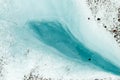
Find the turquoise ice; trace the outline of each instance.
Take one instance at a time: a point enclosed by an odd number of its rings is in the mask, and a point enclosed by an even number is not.
[[[66,28],[62,26],[65,26],[65,24],[63,24],[57,21],[40,21],[42,22],[37,21],[33,22],[35,21],[29,23],[30,28],[32,29],[35,34],[34,36],[41,41],[49,46],[54,48],[66,56],[70,57],[72,59],[82,60],[86,62],[89,62],[101,68],[106,71],[111,72],[115,74],[120,75],[120,68],[115,65],[108,60],[103,57],[97,53],[91,50],[84,46],[84,44],[82,43],[72,35],[72,33]]]

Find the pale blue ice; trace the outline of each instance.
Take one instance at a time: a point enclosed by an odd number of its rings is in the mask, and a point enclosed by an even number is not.
[[[9,7],[8,12],[2,15],[1,18],[12,22],[16,24],[16,26],[13,26],[12,28],[13,33],[19,38],[17,39],[23,39],[23,43],[26,36],[30,40],[26,43],[23,44],[33,44],[30,46],[38,45],[32,43],[32,40],[37,39],[42,43],[49,47],[51,47],[53,48],[65,56],[69,57],[72,60],[77,59],[77,61],[81,61],[90,63],[100,68],[105,71],[110,72],[114,74],[120,75],[120,66],[119,61],[114,60],[114,58],[112,58],[113,53],[110,53],[111,55],[107,56],[108,55],[103,56],[103,53],[108,54],[109,54],[109,48],[108,50],[106,47],[106,51],[94,51],[99,49],[99,47],[93,47],[94,49],[89,48],[86,44],[88,43],[83,40],[86,39],[85,37],[90,36],[91,36],[90,40],[94,39],[93,35],[88,35],[84,36],[83,34],[84,33],[79,31],[83,30],[82,29],[87,31],[87,28],[93,25],[88,25],[84,19],[83,14],[85,13],[84,10],[81,10],[82,8],[79,9],[79,8],[76,3],[76,0],[28,0],[10,0],[11,3]],[[14,46],[12,50],[16,49],[12,52],[17,52],[15,51],[20,48],[18,48]],[[95,41],[95,44],[102,44],[100,43],[99,43]],[[28,36],[32,36],[33,37],[28,37]],[[81,30],[77,30],[77,29],[81,29]],[[86,32],[86,34],[88,33],[90,32]]]

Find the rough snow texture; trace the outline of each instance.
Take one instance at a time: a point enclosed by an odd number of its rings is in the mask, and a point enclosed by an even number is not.
[[[119,45],[120,47],[120,4],[119,6],[120,2],[119,0],[87,0],[88,5],[90,9],[91,10],[94,17],[94,18],[97,22],[100,27],[103,27],[112,34],[115,39]],[[90,20],[90,17],[87,19]]]

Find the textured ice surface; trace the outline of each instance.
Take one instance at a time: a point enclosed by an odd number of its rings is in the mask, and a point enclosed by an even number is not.
[[[93,0],[87,0],[88,5],[90,9],[91,10],[95,20],[96,20],[99,26],[99,27],[103,27],[112,34],[112,35],[115,39],[119,45],[120,47],[120,8],[119,4],[120,4],[119,0],[97,0],[99,1]]]
[[[119,55],[120,57],[120,51],[118,46],[116,42],[109,32],[106,32],[102,27],[98,27],[97,23],[95,22],[90,10],[87,4],[86,0],[30,0],[0,0],[0,59],[1,57],[0,66],[0,80],[29,80],[37,78],[39,80],[40,78],[63,79],[77,79],[81,80],[82,79],[91,80],[99,78],[100,80],[105,78],[109,80],[110,78],[115,79],[113,78],[120,79],[115,74],[119,76],[120,60]],[[90,17],[90,20],[87,18]]]

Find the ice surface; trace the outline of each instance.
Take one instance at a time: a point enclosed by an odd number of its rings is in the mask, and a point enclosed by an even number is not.
[[[38,73],[40,76],[38,77],[44,77],[49,78],[47,77],[56,78],[66,78],[71,79],[69,78],[78,79],[88,79],[99,77],[104,78],[104,76],[106,76],[110,77],[110,76],[114,77],[113,75],[109,74],[111,72],[119,74],[117,66],[118,67],[120,67],[119,60],[120,62],[120,51],[118,46],[116,42],[110,34],[110,33],[106,32],[102,27],[98,27],[97,23],[95,22],[91,12],[88,7],[87,4],[86,0],[59,0],[61,1],[55,0],[4,0],[0,0],[0,25],[0,37],[1,35],[0,39],[1,43],[0,52],[1,57],[5,55],[5,59],[6,65],[2,66],[0,66],[4,68],[2,72],[3,77],[1,77],[1,79],[6,80],[21,80],[30,73],[34,73],[35,71],[35,77]],[[30,31],[28,23],[32,21],[36,23],[34,24],[41,25],[39,22],[44,21],[56,21],[61,22],[59,25],[67,26],[64,28],[69,30],[72,33],[61,32],[65,30],[60,27],[56,28],[59,24],[54,23],[49,27],[54,27],[55,25],[55,29],[53,28],[47,28],[45,25],[46,29],[45,29],[47,33],[48,31],[52,29],[57,33],[57,30],[58,34],[57,34],[51,33],[55,36],[52,36],[54,38],[58,37],[57,40],[61,40],[61,38],[55,35],[58,35],[65,39],[66,43],[60,45],[68,47],[69,44],[69,48],[66,49],[62,51],[63,47],[58,48],[58,45],[52,46],[55,48],[52,48],[44,44],[43,41],[47,42],[46,41],[48,37],[45,37],[42,42],[41,40],[35,38],[34,32]],[[86,52],[84,53],[88,53],[87,49],[88,50],[95,52],[96,52],[95,55],[100,55],[104,63],[100,63],[99,60],[100,59],[96,60],[97,57],[92,56],[94,60],[93,62],[91,61],[93,60],[87,62],[83,60],[84,61],[80,60],[80,62],[74,61],[65,57],[61,54],[65,51],[66,52],[71,52],[72,56],[68,54],[65,56],[77,58],[76,57],[77,54],[72,53],[75,52],[80,53],[81,51],[75,49],[75,45],[81,44],[81,43],[85,46]],[[109,73],[105,72],[104,70],[99,68],[99,66],[105,64],[108,66],[104,67]],[[37,26],[37,27],[33,29],[38,29],[42,30],[43,28],[41,29]],[[106,68],[112,66],[114,67],[114,69],[108,68]],[[49,45],[53,45],[54,41],[49,44]],[[98,66],[94,66],[92,63],[96,64]],[[66,38],[62,36],[66,34]],[[51,37],[48,40],[52,41]],[[66,40],[67,36],[70,39]],[[88,17],[90,17],[90,20],[88,20]],[[71,39],[72,43],[69,42]],[[45,36],[43,33],[41,34]],[[52,35],[49,33],[50,36]],[[43,32],[45,32],[44,29]],[[39,36],[38,34],[37,37]],[[117,65],[115,66],[112,65]]]

